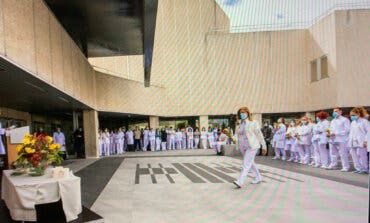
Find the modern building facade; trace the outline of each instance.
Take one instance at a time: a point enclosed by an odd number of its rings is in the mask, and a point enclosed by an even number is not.
[[[160,120],[172,120],[191,117],[191,122],[201,126],[208,126],[210,117],[234,115],[239,107],[247,105],[260,121],[264,114],[283,113],[302,113],[335,107],[370,106],[370,42],[369,9],[333,10],[310,26],[301,29],[236,33],[229,32],[229,19],[214,0],[158,0],[151,74],[151,87],[144,87],[144,55],[121,55],[87,58],[43,0],[0,0],[0,55],[1,59],[0,84],[0,118],[8,120],[19,120],[29,125],[46,122],[46,115],[52,116],[53,126],[68,122],[72,129],[81,124],[85,130],[86,156],[97,156],[97,133],[100,119],[108,120],[112,118],[122,120],[134,117],[141,123],[144,116],[152,127],[160,126]]]

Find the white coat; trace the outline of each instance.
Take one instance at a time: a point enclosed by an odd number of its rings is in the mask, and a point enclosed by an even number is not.
[[[347,141],[349,132],[350,132],[350,120],[342,116],[338,116],[338,117],[332,120],[330,126],[330,131],[336,135],[330,139],[334,142],[340,142],[344,143]]]
[[[133,145],[134,143],[134,135],[133,131],[129,130],[130,131],[127,131],[125,135],[126,135],[127,146],[128,145]]]
[[[253,121],[248,120],[244,120],[246,121],[246,128],[245,130],[251,150],[259,149],[261,146],[262,144],[262,149],[267,149],[265,141],[259,125],[256,121],[252,120]],[[238,141],[238,136],[240,131],[239,126],[239,124],[236,128],[234,136],[235,141],[239,142]],[[240,125],[240,120],[239,123]]]
[[[53,137],[54,144],[55,143],[57,143],[61,145],[61,151],[65,151],[66,150],[65,145],[65,136],[63,132],[54,132]]]

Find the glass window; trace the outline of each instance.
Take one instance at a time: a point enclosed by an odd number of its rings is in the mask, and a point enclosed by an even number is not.
[[[328,72],[328,61],[327,56],[323,56],[322,58],[321,56],[321,79],[326,78],[328,78],[329,77]]]
[[[315,60],[311,61],[311,82],[314,82],[318,80],[317,75],[317,62],[318,61]]]

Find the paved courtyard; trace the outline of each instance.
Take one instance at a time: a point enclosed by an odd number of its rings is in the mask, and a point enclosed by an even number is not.
[[[254,186],[249,182],[241,189],[235,189],[231,182],[237,177],[241,162],[240,158],[214,156],[214,151],[197,151],[173,151],[161,152],[129,153],[121,157],[104,158],[96,160],[72,162],[69,166],[78,170],[77,174],[82,178],[82,197],[84,205],[103,216],[106,222],[134,223],[157,222],[168,223],[189,222],[193,223],[216,222],[334,222],[367,222],[368,210],[368,201],[367,176],[350,173],[342,173],[338,171],[327,171],[297,164],[271,160],[271,157],[258,157],[257,161],[263,176],[263,183]]]

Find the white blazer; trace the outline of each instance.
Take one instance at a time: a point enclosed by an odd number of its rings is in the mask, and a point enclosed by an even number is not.
[[[252,120],[253,121],[248,120],[244,120],[246,121],[246,127],[245,131],[247,136],[250,147],[252,150],[257,149],[259,149],[261,146],[262,144],[262,149],[267,149],[265,140],[262,133],[258,123],[256,121]],[[236,127],[234,138],[236,142],[237,141],[238,143],[238,136],[240,131],[239,126],[240,128],[240,120],[239,123]]]

